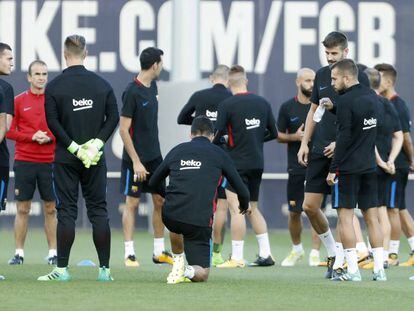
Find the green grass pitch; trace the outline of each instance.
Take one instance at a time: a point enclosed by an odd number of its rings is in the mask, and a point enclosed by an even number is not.
[[[123,268],[123,243],[121,231],[113,231],[112,244],[111,271],[116,281],[104,284],[96,282],[97,268],[91,267],[77,267],[76,263],[83,259],[89,259],[98,262],[90,231],[78,231],[72,252],[70,264],[73,281],[66,283],[44,283],[35,281],[37,277],[50,271],[43,258],[46,254],[46,243],[42,230],[29,230],[25,251],[25,264],[21,266],[8,266],[7,261],[13,253],[14,247],[13,232],[2,230],[0,234],[0,273],[6,276],[6,280],[0,282],[0,310],[117,310],[273,310],[412,310],[414,299],[414,282],[408,280],[409,275],[414,275],[414,268],[394,267],[387,271],[389,282],[379,283],[370,281],[371,272],[363,271],[363,283],[336,283],[323,279],[325,268],[312,268],[307,266],[306,260],[293,268],[281,268],[280,263],[291,248],[287,231],[272,232],[270,237],[273,253],[278,263],[277,267],[228,270],[212,269],[209,281],[203,284],[189,284],[167,285],[165,281],[170,267],[153,265],[151,261],[152,237],[147,233],[137,233],[135,239],[137,256],[142,266],[137,269]],[[253,234],[249,233],[245,245],[245,257],[249,260],[254,259],[258,247]],[[402,241],[401,259],[406,259],[408,255],[407,241]],[[223,254],[229,254],[230,248],[228,234]],[[304,242],[307,251],[309,251],[309,235],[306,231]]]

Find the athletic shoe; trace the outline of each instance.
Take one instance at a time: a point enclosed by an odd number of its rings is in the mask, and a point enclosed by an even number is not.
[[[244,260],[235,260],[230,258],[223,263],[216,266],[218,268],[243,268],[247,265],[246,264]]]
[[[312,257],[310,253],[308,261],[309,266],[315,267],[320,265],[321,264],[320,259],[321,258],[317,255],[312,255]]]
[[[414,266],[414,252],[413,250],[410,254],[410,258],[405,262],[401,263],[400,266],[404,266],[406,267],[410,266]]]
[[[390,253],[388,258],[388,262],[390,266],[397,266],[399,265],[398,254],[394,253]]]
[[[22,265],[24,262],[24,258],[20,256],[17,253],[13,258],[8,261],[8,264],[11,265]]]
[[[128,267],[139,267],[139,263],[136,258],[135,255],[129,255],[125,260],[125,266]]]
[[[373,281],[387,281],[387,278],[384,270],[381,270],[376,273],[373,273]]]
[[[260,266],[263,267],[267,266],[271,266],[275,265],[275,261],[273,257],[270,255],[266,258],[265,258],[258,256],[257,259],[253,262],[248,265],[251,267],[256,267]]]
[[[174,284],[185,283],[189,283],[193,282],[188,278],[183,276],[175,279],[172,278],[168,279],[167,280],[167,284]]]
[[[369,262],[364,265],[360,266],[362,269],[371,270],[374,268],[374,261],[371,261]]]
[[[409,280],[414,281],[414,276],[411,276],[409,279]]]
[[[5,277],[1,275],[0,276],[0,281],[5,280]]]
[[[184,265],[184,261],[180,262],[182,263],[177,263],[174,265],[173,266],[172,270],[169,274],[167,278],[167,284],[176,284],[184,282],[185,277],[184,274],[185,267]]]
[[[70,281],[71,279],[71,277],[68,272],[68,268],[61,268],[55,267],[50,273],[43,276],[38,277],[37,281]]]
[[[361,262],[362,262],[368,258],[371,257],[369,252],[357,252],[358,263]]]
[[[333,266],[335,261],[335,257],[334,256],[332,257],[328,257],[327,260],[327,272],[325,274],[325,278],[330,279],[332,278],[333,272]]]
[[[51,257],[50,257],[46,260],[48,261],[48,265],[51,265],[56,266],[57,264],[57,256],[53,256]]]
[[[222,256],[220,252],[212,252],[212,266],[215,267],[218,265],[223,264],[224,262],[224,258],[223,260]]]
[[[162,254],[157,256],[153,255],[152,259],[154,264],[168,264],[173,265],[173,260],[172,256],[169,252],[165,251],[163,251]]]
[[[388,269],[389,267],[389,265],[388,260],[385,260],[383,265],[384,269]]]
[[[302,259],[303,259],[304,255],[304,251],[298,252],[296,252],[292,250],[288,256],[282,261],[281,266],[285,267],[289,267],[296,266],[294,265]]]
[[[97,281],[103,282],[114,281],[110,274],[110,269],[105,267],[100,267]]]
[[[319,262],[318,266],[321,267],[327,267],[327,261],[323,261]]]
[[[369,253],[364,255],[362,255],[358,254],[358,266],[361,267],[362,267],[370,263],[371,262],[373,262],[373,258]]]
[[[338,278],[338,277],[342,276],[342,275],[347,273],[346,270],[347,269],[340,268],[336,268],[338,269],[334,269],[332,273],[332,279]]]
[[[338,276],[334,278],[332,278],[332,281],[347,281],[360,282],[361,280],[361,276],[359,271],[357,271],[357,272],[353,274],[348,272]]]

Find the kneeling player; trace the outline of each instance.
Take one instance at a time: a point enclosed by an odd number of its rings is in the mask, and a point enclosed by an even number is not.
[[[172,149],[150,179],[150,185],[155,186],[161,183],[169,175],[169,184],[167,188],[165,204],[162,212],[164,225],[171,231],[170,237],[173,254],[173,267],[167,279],[167,284],[175,284],[188,281],[200,282],[208,279],[210,264],[212,226],[218,185],[223,175],[226,177],[237,193],[240,204],[240,213],[250,213],[249,204],[249,192],[238,174],[234,165],[229,157],[223,150],[211,143],[213,136],[213,126],[210,120],[203,115],[194,119],[191,129],[192,141],[178,145]],[[184,252],[189,265],[185,267]]]

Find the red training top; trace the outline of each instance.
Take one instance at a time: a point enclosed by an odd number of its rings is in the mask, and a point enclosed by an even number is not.
[[[14,106],[15,114],[10,129],[7,134],[7,138],[16,141],[15,146],[15,160],[40,163],[52,163],[54,160],[55,143],[55,138],[51,132],[47,125],[45,113],[45,98],[44,94],[35,94],[28,90],[15,97]],[[47,136],[51,138],[53,142],[46,144],[40,144],[32,140],[33,135],[39,130],[47,132]]]

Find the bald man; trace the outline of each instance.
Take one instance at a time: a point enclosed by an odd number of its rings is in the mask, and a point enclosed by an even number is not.
[[[303,136],[306,117],[309,111],[310,105],[310,99],[312,92],[315,76],[315,72],[311,69],[307,68],[303,68],[298,71],[296,81],[297,91],[297,95],[287,101],[281,105],[277,121],[278,133],[278,142],[287,144],[288,164],[287,170],[289,175],[288,179],[287,190],[288,207],[289,211],[288,220],[288,226],[292,241],[292,249],[290,253],[282,262],[281,266],[293,266],[304,257],[304,250],[301,241],[302,223],[301,221],[302,207],[304,195],[304,187],[306,168],[298,164],[297,155],[300,147],[300,143]],[[319,265],[319,257],[320,239],[312,229],[313,242],[312,249],[309,256],[309,265],[314,266]]]

